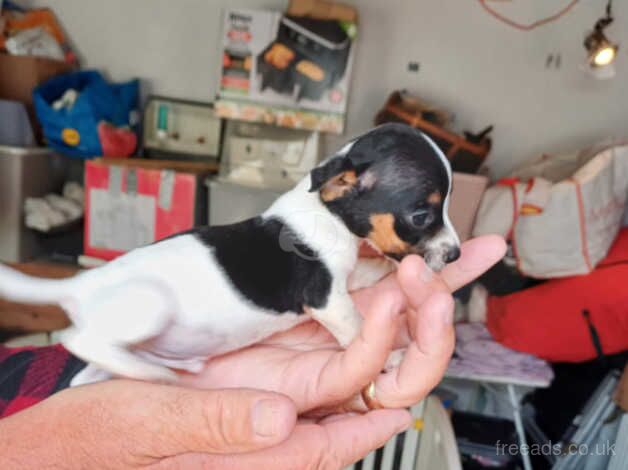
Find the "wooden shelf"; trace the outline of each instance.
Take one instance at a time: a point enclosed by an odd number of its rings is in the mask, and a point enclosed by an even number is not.
[[[24,333],[47,332],[62,329],[69,325],[69,319],[60,307],[53,305],[31,305],[12,302],[0,299],[0,330]],[[32,262],[34,263],[8,263],[9,266],[26,274],[39,277],[55,279],[70,277],[77,273],[81,268],[66,265]]]

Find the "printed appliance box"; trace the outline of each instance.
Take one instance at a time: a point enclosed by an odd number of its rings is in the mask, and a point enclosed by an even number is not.
[[[224,118],[263,122],[286,127],[337,133],[343,133],[352,63],[355,46],[356,22],[314,18],[307,16],[283,15],[277,12],[257,10],[227,9],[225,13],[222,39],[223,55],[218,99],[215,104],[216,114]]]

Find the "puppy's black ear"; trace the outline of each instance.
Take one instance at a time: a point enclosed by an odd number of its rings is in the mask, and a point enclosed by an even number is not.
[[[321,197],[324,201],[330,201],[338,198],[344,195],[353,188],[357,181],[356,173],[352,163],[348,158],[342,157],[334,157],[324,164],[312,170],[310,174],[311,178],[311,185],[309,192],[320,191]]]
[[[309,192],[317,191],[329,180],[345,171],[352,170],[353,168],[352,162],[347,158],[339,157],[333,157],[324,164],[313,169],[310,174],[311,178],[311,185]]]

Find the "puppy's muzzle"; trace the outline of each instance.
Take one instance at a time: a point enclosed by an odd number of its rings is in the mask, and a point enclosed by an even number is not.
[[[456,245],[452,245],[450,246],[442,246],[437,249],[427,250],[422,255],[427,265],[434,271],[439,271],[447,264],[456,261],[460,256],[460,248]]]
[[[453,230],[444,229],[436,236],[424,245],[421,253],[426,263],[432,270],[439,271],[447,264],[456,261],[461,255],[459,239]]]
[[[456,242],[451,244],[441,244],[436,247],[426,248],[425,245],[419,246],[415,246],[409,251],[405,253],[386,254],[387,256],[400,262],[406,255],[413,254],[417,254],[421,256],[429,267],[434,271],[440,271],[446,264],[454,262],[460,257],[461,253],[459,245]]]
[[[459,259],[461,252],[459,247],[457,246],[453,246],[448,248],[445,252],[444,257],[444,262],[447,263],[451,263]]]

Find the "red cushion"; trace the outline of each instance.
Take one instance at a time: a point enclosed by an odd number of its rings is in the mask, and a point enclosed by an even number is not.
[[[497,341],[513,349],[533,354],[550,361],[578,362],[592,359],[598,356],[587,320],[583,313],[585,309],[589,311],[591,322],[599,336],[603,354],[611,354],[628,350],[628,229],[623,229],[608,254],[593,272],[587,275],[552,280],[535,287],[502,297],[490,297],[487,306],[487,327]]]

